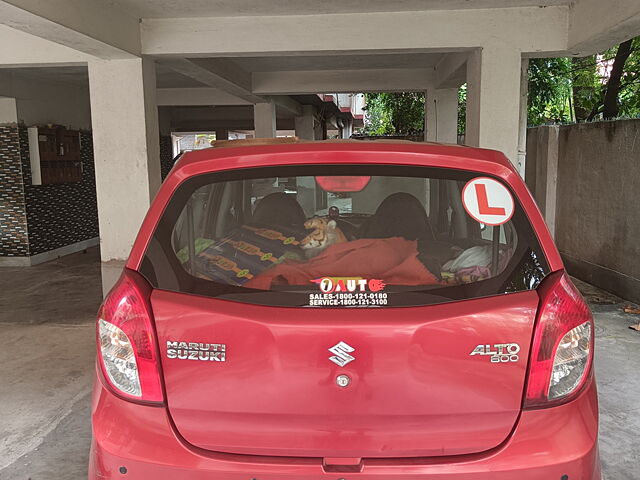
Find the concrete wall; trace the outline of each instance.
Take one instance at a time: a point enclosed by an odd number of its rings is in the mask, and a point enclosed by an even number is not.
[[[53,82],[48,79],[36,79],[8,70],[0,70],[0,96],[16,98],[18,121],[28,126],[36,125],[57,124],[68,126],[74,129],[91,129],[91,119],[88,87],[84,85],[62,82]]]
[[[640,120],[615,121],[528,129],[526,181],[555,231],[556,242],[569,272],[579,278],[632,301],[640,302]],[[554,165],[554,148],[557,153],[557,171]],[[557,130],[557,140],[554,139],[553,129]]]

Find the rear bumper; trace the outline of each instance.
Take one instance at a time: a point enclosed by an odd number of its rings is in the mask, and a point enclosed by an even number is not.
[[[188,445],[175,433],[165,408],[138,405],[119,399],[96,382],[92,408],[93,433],[88,480],[109,479],[132,480],[146,479],[235,480],[333,480],[338,479],[389,480],[401,477],[408,479],[457,480],[560,480],[566,475],[569,480],[601,480],[597,441],[597,397],[595,383],[591,383],[578,398],[568,404],[555,408],[523,412],[517,427],[510,438],[502,446],[488,453],[451,458],[364,460],[361,472],[353,473],[325,472],[321,459],[298,459],[271,457],[250,457],[213,453],[199,450]]]

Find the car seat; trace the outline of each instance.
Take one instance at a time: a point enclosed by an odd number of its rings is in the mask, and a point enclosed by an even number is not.
[[[257,204],[253,213],[252,222],[253,223],[270,227],[276,226],[289,227],[300,227],[304,224],[306,217],[302,208],[295,198],[291,195],[281,192],[276,192],[268,195],[261,199]]]
[[[375,212],[362,227],[362,238],[379,238],[402,237],[408,240],[419,240],[434,241],[435,237],[425,210],[419,200],[411,194],[400,192],[388,196],[381,203]]]

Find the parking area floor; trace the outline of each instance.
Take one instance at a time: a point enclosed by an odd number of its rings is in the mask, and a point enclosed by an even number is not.
[[[90,439],[90,391],[94,366],[94,317],[101,299],[100,266],[97,248],[76,254],[45,264],[28,268],[0,268],[0,400],[0,480],[77,480],[86,478],[86,469]],[[638,480],[640,416],[640,332],[628,329],[629,325],[640,321],[640,316],[622,312],[625,302],[579,281],[580,288],[590,302],[596,318],[596,368],[599,386],[601,417],[600,445],[605,477],[609,480]]]

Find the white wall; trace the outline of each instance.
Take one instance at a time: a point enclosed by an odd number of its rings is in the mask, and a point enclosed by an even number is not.
[[[58,124],[71,127],[75,129],[91,129],[91,121],[88,86],[60,82],[52,82],[42,79],[36,79],[26,75],[8,70],[0,70],[0,96],[16,98],[18,120],[24,122],[27,126],[45,124]]]
[[[17,113],[16,102],[14,98],[6,97],[0,97],[0,124],[12,124],[17,122]]]

